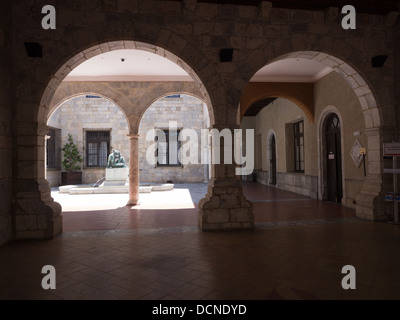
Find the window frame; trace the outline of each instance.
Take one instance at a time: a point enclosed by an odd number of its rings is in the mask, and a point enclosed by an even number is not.
[[[304,153],[305,149],[304,132],[304,120],[302,120],[297,122],[293,123],[293,130],[294,138],[293,136],[294,148],[294,171],[298,173],[304,173],[305,171],[305,162]],[[302,156],[301,153],[301,149],[302,151]],[[301,141],[302,139],[302,143],[301,145]]]
[[[46,169],[62,170],[61,169],[61,129],[50,127],[47,135],[51,138],[46,139]],[[50,163],[49,159],[52,159],[51,163]]]
[[[106,130],[85,130],[85,136],[86,140],[85,143],[86,153],[85,151],[86,159],[85,164],[86,168],[107,168],[108,155],[110,154],[111,138],[111,130],[104,129]],[[105,165],[100,165],[101,161],[101,157],[100,148],[102,142],[107,142],[107,147],[105,161]],[[89,143],[97,143],[96,153],[90,153]],[[89,161],[93,155],[96,155],[96,165],[90,165]],[[97,137],[88,137],[92,134],[97,132]],[[108,137],[101,136],[100,132],[101,134],[107,133]]]
[[[156,154],[155,153],[156,161],[156,167],[182,167],[182,165],[179,159],[179,154],[181,147],[181,142],[179,139],[180,129],[172,130],[160,128],[157,128],[157,134],[155,138],[157,143]],[[170,131],[174,131],[176,132],[177,142],[177,163],[175,164],[171,164],[170,161],[170,141],[169,139]],[[166,158],[167,162],[166,164],[162,163],[159,162],[159,150],[160,150],[158,138],[158,133],[159,131],[163,131],[166,136]]]

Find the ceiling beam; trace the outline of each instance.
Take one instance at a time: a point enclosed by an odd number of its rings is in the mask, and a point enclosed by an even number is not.
[[[342,7],[351,4],[349,0],[280,0],[278,1],[270,1],[274,7],[279,8],[299,9],[310,10],[324,10],[329,7]],[[358,13],[382,14],[386,14],[392,11],[399,11],[399,1],[393,0],[360,0],[353,5]],[[226,4],[232,5],[259,6],[262,0],[197,0],[198,3]],[[172,1],[170,0],[158,0],[161,1]],[[184,1],[182,0],[171,0],[174,1]]]

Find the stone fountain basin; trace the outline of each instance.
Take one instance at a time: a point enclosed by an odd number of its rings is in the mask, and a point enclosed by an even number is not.
[[[129,187],[127,184],[124,186],[109,187],[103,188],[93,187],[90,185],[75,185],[59,186],[59,193],[76,195],[77,194],[93,194],[116,193],[129,193]],[[166,183],[168,184],[143,184],[139,185],[139,193],[149,193],[153,191],[157,192],[158,191],[168,191],[173,190],[175,184]]]
[[[168,183],[164,184],[147,184],[139,185],[139,188],[151,188],[151,191],[168,191],[173,190],[174,186],[174,184]]]

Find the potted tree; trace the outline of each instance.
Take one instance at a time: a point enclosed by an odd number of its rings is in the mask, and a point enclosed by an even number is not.
[[[82,158],[77,147],[74,142],[72,135],[68,133],[68,141],[62,146],[63,155],[62,168],[67,171],[61,173],[61,185],[69,185],[82,184],[82,174],[81,167],[77,164],[82,162]]]

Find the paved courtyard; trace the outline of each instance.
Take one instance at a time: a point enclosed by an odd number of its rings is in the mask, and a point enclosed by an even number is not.
[[[172,300],[195,300],[226,299],[255,300],[400,299],[400,227],[384,222],[370,222],[357,219],[353,211],[334,204],[317,201],[257,184],[244,184],[245,193],[254,205],[256,227],[253,231],[223,232],[202,232],[198,230],[196,204],[206,191],[206,185],[177,185],[174,191],[157,194],[141,194],[139,207],[125,207],[127,195],[99,196],[66,196],[53,193],[55,199],[63,203],[64,233],[49,241],[16,241],[0,247],[0,299],[31,299]],[[57,289],[43,291],[41,268],[45,265],[53,265],[57,271]],[[340,284],[344,276],[341,272],[344,265],[354,265],[356,272],[356,290],[344,290]]]
[[[200,183],[196,184],[177,184],[172,191],[156,191],[149,193],[140,193],[139,205],[132,207],[126,206],[128,199],[128,194],[111,194],[79,195],[59,194],[55,188],[52,193],[53,198],[63,206],[63,223],[65,232],[92,231],[99,233],[138,229],[143,232],[147,229],[184,228],[190,230],[197,230],[198,201],[204,197],[207,191],[207,184]],[[355,211],[336,204],[314,200],[300,195],[255,183],[244,183],[244,192],[247,198],[253,203],[256,227],[279,225],[298,225],[322,223],[334,223],[355,219]]]

